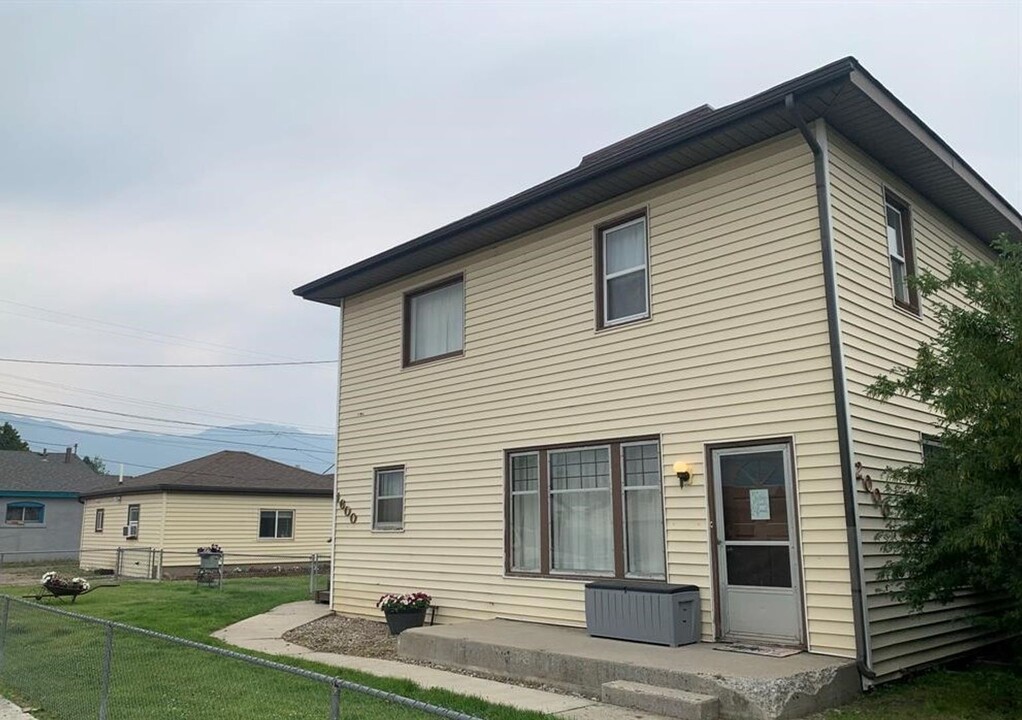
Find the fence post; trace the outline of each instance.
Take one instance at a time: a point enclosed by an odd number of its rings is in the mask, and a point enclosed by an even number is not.
[[[309,587],[309,593],[311,598],[315,599],[317,573],[318,569],[317,565],[318,559],[318,554],[312,554],[310,558]]]
[[[121,547],[116,548],[115,561],[114,575],[115,579],[120,579],[122,561],[123,555],[123,551]]]
[[[99,720],[107,720],[108,716],[108,706],[112,666],[113,636],[114,629],[112,624],[106,624],[105,641],[100,693]]]
[[[0,614],[0,673],[2,673],[8,629],[10,604],[10,597],[3,597],[3,608]]]
[[[339,720],[340,716],[340,696],[341,690],[339,685],[335,681],[332,686],[331,708],[330,713],[330,720]]]

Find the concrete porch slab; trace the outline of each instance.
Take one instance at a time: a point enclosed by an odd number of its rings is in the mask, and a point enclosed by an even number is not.
[[[710,695],[720,700],[720,717],[729,720],[774,720],[796,718],[850,701],[860,693],[859,677],[851,660],[804,653],[783,658],[768,657],[716,651],[713,644],[705,643],[672,648],[591,637],[582,629],[503,620],[488,620],[412,629],[400,635],[399,654],[404,657],[482,672],[496,677],[535,680],[598,696],[603,683],[622,680]]]

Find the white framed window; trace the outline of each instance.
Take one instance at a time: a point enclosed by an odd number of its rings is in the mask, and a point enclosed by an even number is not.
[[[464,330],[464,279],[459,275],[423,289],[405,295],[404,366],[459,355],[463,352]]]
[[[398,530],[403,529],[404,477],[404,466],[397,467],[378,468],[374,470],[373,528],[381,530]]]
[[[517,571],[537,572],[540,568],[540,529],[539,454],[535,452],[510,455],[511,549],[511,569]]]
[[[259,521],[259,539],[293,539],[294,525],[294,510],[261,510]]]
[[[603,226],[598,229],[599,286],[597,290],[599,301],[599,327],[607,327],[649,318],[649,272],[647,230],[647,218],[644,214]]]
[[[911,234],[910,211],[908,205],[898,199],[889,192],[885,192],[885,212],[887,241],[891,272],[892,290],[895,304],[918,314],[919,307],[917,291],[908,284],[908,276],[915,274],[914,259],[914,251]]]

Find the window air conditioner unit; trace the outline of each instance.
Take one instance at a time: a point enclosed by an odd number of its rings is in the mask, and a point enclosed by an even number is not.
[[[132,539],[138,539],[138,526],[135,522],[130,524],[122,527],[122,533],[125,538]]]

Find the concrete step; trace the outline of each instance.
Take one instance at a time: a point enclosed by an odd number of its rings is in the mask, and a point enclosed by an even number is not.
[[[659,687],[631,681],[618,680],[602,683],[601,692],[603,702],[615,705],[633,708],[660,715],[683,720],[716,720],[719,716],[719,700],[712,696],[670,688]]]

